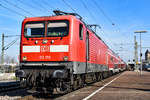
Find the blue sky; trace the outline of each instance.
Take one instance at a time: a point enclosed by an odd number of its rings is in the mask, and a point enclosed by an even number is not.
[[[73,12],[71,8],[62,1],[66,1],[72,8],[76,10],[77,13],[81,15],[88,24],[98,24],[102,27],[99,29],[97,34],[107,43],[109,47],[113,49],[116,52],[126,61],[129,59],[133,59],[134,55],[134,31],[139,30],[147,30],[148,32],[143,34],[142,35],[142,44],[144,47],[148,47],[150,43],[149,40],[150,36],[149,31],[150,32],[149,26],[150,28],[150,14],[149,12],[150,8],[149,3],[150,5],[150,0],[95,0],[98,6],[100,7],[98,7],[94,4],[93,0],[0,0],[0,4],[3,4],[0,7],[0,35],[5,32],[5,35],[20,35],[21,29],[21,24],[24,17],[21,16],[3,7],[2,6],[4,6],[25,16],[31,17],[36,16],[49,16],[53,14],[52,11],[53,9],[57,9],[68,12]],[[11,47],[6,51],[5,50],[5,54],[14,57],[18,58],[17,57],[19,53],[19,36],[16,44]],[[5,43],[6,44],[7,44],[18,37],[12,37],[10,38],[6,38]],[[32,15],[21,10],[23,9],[33,14]],[[139,41],[139,34],[136,34],[137,38],[137,41]],[[16,8],[11,4],[17,5],[17,7],[21,8],[21,9]],[[106,16],[101,12],[101,8],[103,10],[106,15]],[[83,1],[88,9],[86,9],[82,2]],[[146,49],[142,49],[143,53],[144,53]],[[123,46],[119,45],[120,43],[124,44]],[[116,25],[112,25],[111,21],[115,24]],[[105,17],[109,17],[110,21]],[[1,36],[0,38],[0,43],[1,41]]]

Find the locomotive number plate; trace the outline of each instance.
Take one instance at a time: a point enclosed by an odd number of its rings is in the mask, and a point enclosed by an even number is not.
[[[51,59],[51,56],[40,56],[41,61],[42,60],[46,60]]]

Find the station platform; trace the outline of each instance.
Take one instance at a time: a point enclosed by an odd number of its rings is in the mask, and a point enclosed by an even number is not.
[[[141,76],[139,72],[130,71],[126,71],[124,72],[116,75],[106,79],[100,82],[99,82],[92,84],[91,85],[68,94],[64,96],[62,97],[64,98],[56,98],[59,100],[63,99],[64,100],[99,100],[150,100],[150,72],[143,71]]]
[[[90,100],[109,100],[111,97],[111,100],[150,100],[150,72],[142,72],[142,74],[141,76],[139,72],[133,72],[129,71],[131,72],[126,72],[122,73],[122,75],[117,79],[107,86],[102,90],[97,93],[97,94],[90,98]]]

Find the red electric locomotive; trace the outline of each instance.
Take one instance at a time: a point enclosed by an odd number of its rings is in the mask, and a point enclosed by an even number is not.
[[[20,78],[21,85],[34,89],[38,91],[48,92],[52,93],[55,88],[62,92],[67,92],[74,89],[81,87],[86,83],[90,81],[98,81],[108,76],[113,74],[113,73],[125,70],[125,63],[109,49],[107,45],[102,41],[100,37],[96,35],[96,33],[89,28],[87,26],[82,20],[82,19],[78,14],[72,13],[68,13],[56,10],[53,12],[57,15],[53,16],[43,17],[33,17],[24,19],[22,26],[21,36],[20,51],[20,70],[16,71],[16,76]]]

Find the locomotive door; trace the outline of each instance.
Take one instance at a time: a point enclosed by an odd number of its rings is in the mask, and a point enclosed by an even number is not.
[[[90,56],[89,53],[90,52],[89,49],[89,32],[87,30],[86,35],[86,70],[84,71],[88,72],[88,62],[90,58],[88,57]]]

